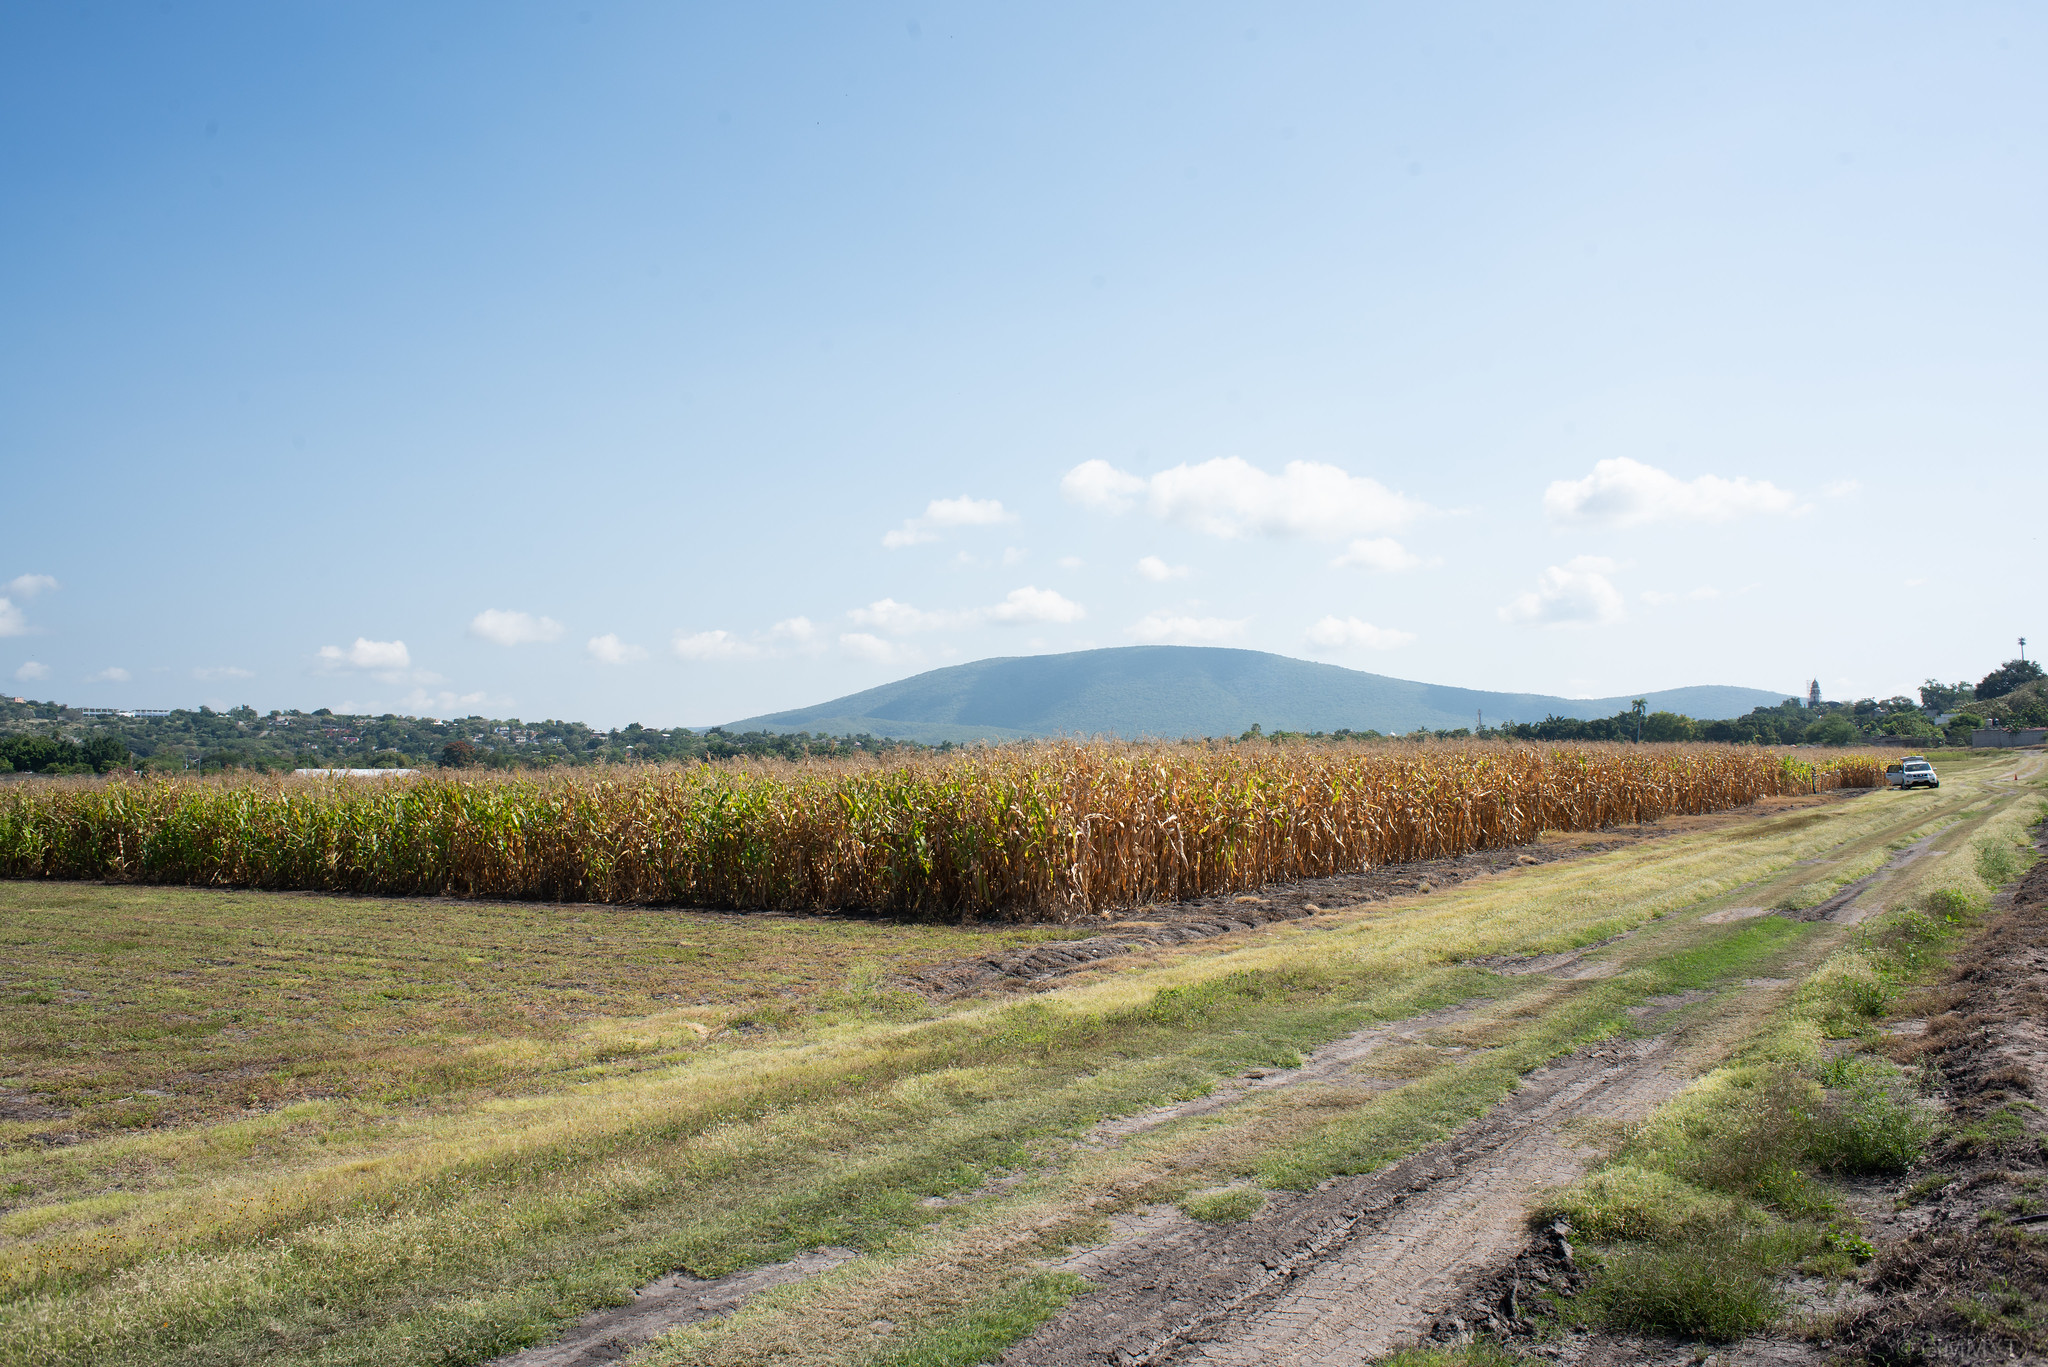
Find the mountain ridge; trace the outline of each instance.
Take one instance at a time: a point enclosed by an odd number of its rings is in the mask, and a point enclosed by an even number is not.
[[[1635,696],[1647,699],[1651,710],[1671,710],[1702,719],[1738,716],[1759,705],[1774,705],[1790,694],[1728,685],[1701,685],[1590,700],[1482,690],[1418,682],[1257,651],[1218,647],[1126,646],[1051,655],[998,657],[940,668],[807,707],[754,716],[726,724],[726,729],[870,734],[923,742],[1020,739],[1052,735],[1112,735],[1125,738],[1236,735],[1256,723],[1271,731],[1375,730],[1390,734],[1472,726],[1482,710],[1493,723],[1540,720],[1546,715],[1592,718],[1625,710]]]

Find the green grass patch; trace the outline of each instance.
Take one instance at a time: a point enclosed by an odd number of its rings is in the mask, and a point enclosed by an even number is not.
[[[988,1361],[1050,1319],[1087,1288],[1085,1280],[1069,1274],[1045,1273],[1013,1283],[972,1307],[915,1331],[904,1344],[891,1347],[869,1361],[866,1367],[971,1367]]]
[[[1216,1191],[1189,1195],[1179,1202],[1179,1208],[1192,1219],[1210,1223],[1230,1223],[1245,1220],[1265,1207],[1266,1196],[1255,1188],[1237,1187]]]
[[[1782,1312],[1786,1302],[1774,1284],[1773,1271],[1784,1260],[1780,1242],[1743,1227],[1694,1240],[1626,1248],[1607,1256],[1592,1287],[1573,1309],[1573,1316],[1610,1329],[1673,1333],[1725,1341],[1762,1329]]]

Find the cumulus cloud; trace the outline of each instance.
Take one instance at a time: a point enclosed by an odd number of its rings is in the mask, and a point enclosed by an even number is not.
[[[686,634],[678,633],[671,642],[674,654],[687,659],[705,661],[752,657],[761,654],[758,647],[724,630],[712,630]]]
[[[236,666],[195,667],[192,672],[193,677],[200,680],[245,679],[254,677],[253,672]]]
[[[1136,567],[1141,576],[1152,582],[1161,583],[1185,577],[1191,573],[1191,567],[1184,565],[1170,565],[1160,557],[1147,555],[1139,560]]]
[[[775,623],[770,630],[770,636],[794,641],[800,644],[812,642],[818,635],[817,627],[805,616],[796,616]]]
[[[88,682],[129,682],[132,677],[129,671],[124,668],[116,666],[111,666],[86,676]]]
[[[586,650],[593,658],[604,664],[618,665],[643,660],[649,656],[645,647],[625,642],[616,634],[608,633],[587,640]]]
[[[886,548],[896,549],[934,540],[942,529],[994,525],[1016,520],[1015,515],[1006,511],[999,500],[963,497],[931,500],[922,516],[906,520],[901,527],[884,534],[883,544]]]
[[[502,646],[511,647],[526,644],[552,642],[560,637],[564,628],[559,622],[544,616],[537,616],[521,611],[489,609],[477,614],[469,624],[468,631],[472,635]]]
[[[19,604],[33,598],[42,593],[55,590],[60,586],[55,578],[46,574],[24,573],[13,578],[4,585],[4,596],[0,596],[0,638],[27,634],[31,628]]]
[[[875,662],[888,662],[896,658],[896,647],[886,640],[869,633],[843,633],[838,638],[841,648],[849,654],[859,658]]]
[[[317,653],[318,661],[330,668],[350,668],[368,670],[405,670],[411,666],[408,648],[403,641],[375,641],[359,636],[351,647],[322,646]]]
[[[1085,608],[1055,591],[1026,586],[1010,592],[1001,603],[976,611],[983,620],[1005,624],[1033,622],[1072,623],[1086,617]]]
[[[1499,610],[1500,619],[1509,622],[1527,622],[1550,626],[1576,626],[1605,625],[1621,621],[1625,615],[1622,595],[1607,577],[1617,568],[1613,561],[1604,557],[1578,556],[1563,566],[1550,566],[1543,571],[1533,592],[1523,594]]]
[[[49,667],[37,661],[30,661],[21,665],[13,674],[16,679],[24,682],[44,679],[48,677],[50,673]]]
[[[1233,539],[1255,534],[1333,540],[1402,526],[1428,510],[1426,505],[1392,491],[1369,478],[1352,475],[1335,465],[1293,460],[1275,475],[1234,457],[1177,466],[1142,479],[1095,459],[1074,468],[1062,479],[1062,496],[1084,507],[1110,513],[1126,512],[1142,496],[1151,515],[1221,538]]]
[[[1355,617],[1340,618],[1332,615],[1324,617],[1307,629],[1306,637],[1312,644],[1329,649],[1360,647],[1379,650],[1396,649],[1412,643],[1416,638],[1414,633],[1376,626]]]
[[[1084,568],[1085,562],[1081,557],[1069,555],[1060,557],[1057,561],[1058,566],[1064,569],[1073,570]]]
[[[1149,614],[1127,629],[1128,634],[1145,643],[1211,644],[1240,636],[1251,619],[1229,619],[1175,615],[1162,611]]]
[[[1420,565],[1422,560],[1391,537],[1359,538],[1351,540],[1346,550],[1329,562],[1332,568],[1343,568],[1356,566],[1383,571],[1401,571]]]
[[[1140,477],[1118,470],[1105,460],[1094,459],[1073,467],[1061,480],[1061,492],[1064,498],[1083,507],[1113,513],[1128,511],[1137,496],[1146,490],[1148,484]]]
[[[1055,591],[1028,586],[1011,591],[1001,603],[962,610],[922,610],[888,597],[848,613],[855,623],[895,634],[967,628],[987,624],[1011,625],[1031,622],[1070,623],[1085,618],[1086,608]]]
[[[439,716],[455,715],[465,709],[489,703],[490,697],[483,691],[460,693],[448,690],[430,692],[421,688],[416,688],[399,700],[398,707],[410,715]],[[345,701],[334,709],[337,713],[346,714],[373,711],[368,707]],[[501,705],[509,705],[510,699],[500,699]]]
[[[4,586],[7,596],[14,599],[28,600],[43,592],[54,591],[60,587],[58,580],[48,574],[26,573],[12,579]]]
[[[1627,526],[1663,521],[1721,522],[1747,516],[1787,514],[1794,511],[1795,495],[1766,482],[1706,475],[1687,482],[1659,469],[1625,458],[1598,461],[1589,477],[1579,480],[1553,482],[1544,493],[1545,514],[1555,523]]]

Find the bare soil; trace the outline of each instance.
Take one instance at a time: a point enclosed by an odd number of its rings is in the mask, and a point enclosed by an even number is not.
[[[1014,1367],[1169,1363],[1359,1363],[1427,1334],[1476,1271],[1511,1258],[1527,1237],[1522,1202],[1531,1190],[1578,1175],[1592,1153],[1571,1136],[1572,1121],[1636,1119],[1680,1088],[1667,1037],[1653,1036],[1586,1050],[1532,1073],[1511,1097],[1455,1135],[1376,1173],[1332,1180],[1309,1194],[1274,1193],[1263,1210],[1243,1222],[1215,1226],[1156,1209],[1127,1219],[1109,1243],[1073,1256],[1060,1265],[1093,1281],[1093,1289],[1001,1358]],[[1641,1008],[1647,1025],[1687,999],[1674,997]]]

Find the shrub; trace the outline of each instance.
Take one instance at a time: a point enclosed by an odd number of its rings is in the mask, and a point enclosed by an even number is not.
[[[1588,1293],[1588,1308],[1593,1318],[1612,1329],[1666,1331],[1724,1341],[1763,1328],[1785,1307],[1770,1275],[1773,1249],[1763,1237],[1749,1231],[1730,1231],[1682,1244],[1632,1247],[1609,1258]]]
[[[1936,1131],[1935,1120],[1890,1065],[1860,1055],[1831,1060],[1824,1076],[1832,1085],[1814,1115],[1805,1157],[1823,1169],[1852,1174],[1890,1174],[1905,1171],[1923,1152]]]
[[[1662,1241],[1696,1235],[1738,1223],[1738,1204],[1729,1198],[1707,1191],[1669,1173],[1624,1161],[1604,1168],[1545,1198],[1532,1217],[1538,1224],[1565,1219],[1577,1235],[1598,1242],[1629,1242]]]

